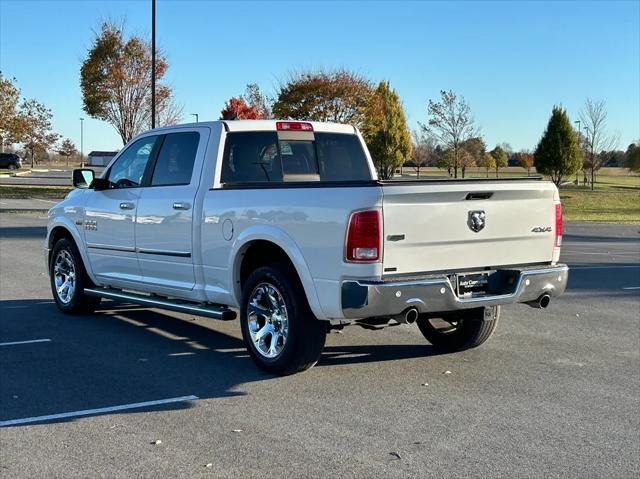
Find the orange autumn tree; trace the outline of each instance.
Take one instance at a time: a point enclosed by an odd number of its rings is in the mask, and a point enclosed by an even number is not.
[[[222,109],[220,119],[223,120],[258,120],[265,119],[264,114],[260,111],[258,107],[248,105],[243,98],[233,97],[226,102],[224,108]]]

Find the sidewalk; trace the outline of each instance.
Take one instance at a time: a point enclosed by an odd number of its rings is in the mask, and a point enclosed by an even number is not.
[[[40,199],[8,199],[0,198],[0,213],[25,213],[29,212],[40,213],[45,213],[53,206],[60,201]]]

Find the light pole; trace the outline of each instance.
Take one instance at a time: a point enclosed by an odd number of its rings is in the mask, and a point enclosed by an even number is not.
[[[578,124],[578,130],[577,128],[578,134],[578,144],[580,151],[581,149],[581,140],[580,142],[581,134],[581,121],[579,120],[577,120],[573,122]],[[576,173],[576,187],[579,183],[579,169]]]
[[[594,190],[594,182],[595,176],[593,160],[594,160],[592,139],[589,134],[589,128],[587,124],[583,128],[585,132],[584,139],[585,137],[585,149],[588,148],[589,160],[589,168],[591,172],[591,179],[590,177],[591,185],[591,189]],[[586,177],[586,171],[585,174],[585,179],[588,180],[590,179]]]
[[[84,168],[83,146],[83,124],[84,118],[80,118],[81,128],[81,151],[80,149],[81,157],[81,168]]]
[[[195,116],[196,122],[197,123],[199,122],[199,118],[198,113],[193,113],[189,115],[194,116]]]
[[[152,58],[151,73],[151,117],[151,129],[155,128],[156,112],[156,94],[155,90],[156,76],[156,63],[155,59],[156,53],[155,26],[156,6],[156,0],[152,0],[152,50],[151,54]]]

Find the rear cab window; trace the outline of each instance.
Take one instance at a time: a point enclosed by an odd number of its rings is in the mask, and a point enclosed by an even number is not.
[[[226,138],[221,175],[221,184],[263,183],[351,182],[371,181],[372,177],[366,156],[359,139],[355,134],[315,132],[242,131],[228,133]]]

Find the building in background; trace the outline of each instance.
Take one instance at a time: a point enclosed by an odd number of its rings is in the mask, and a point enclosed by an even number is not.
[[[116,151],[91,151],[88,155],[88,166],[106,166],[111,160],[118,152]]]

